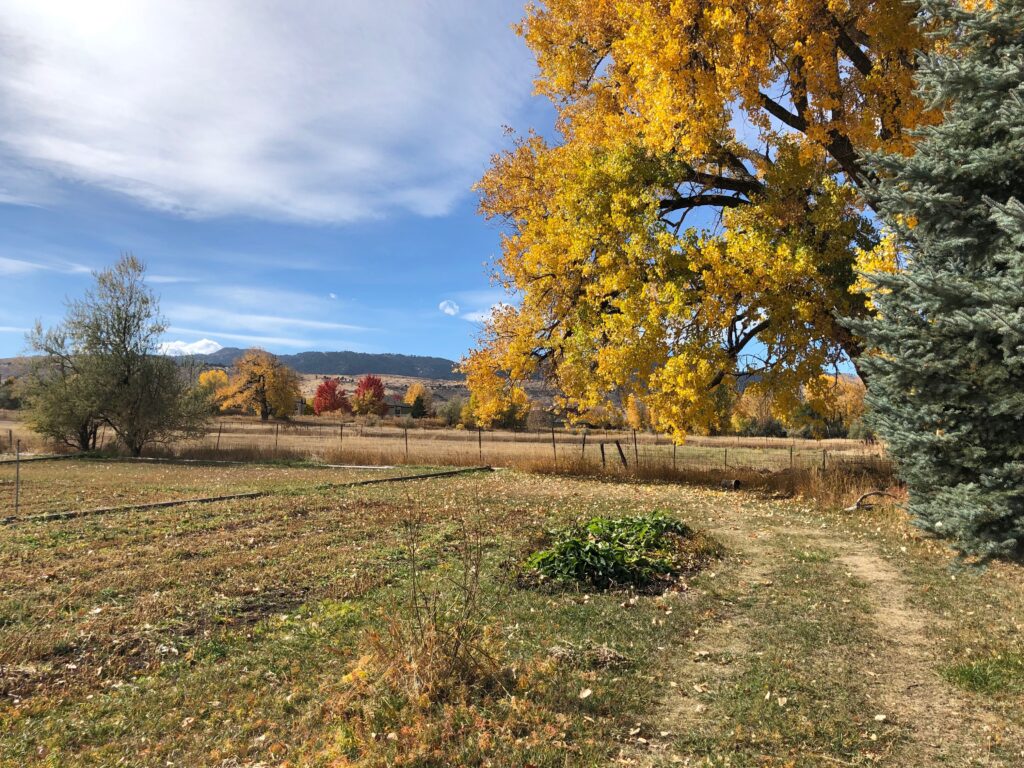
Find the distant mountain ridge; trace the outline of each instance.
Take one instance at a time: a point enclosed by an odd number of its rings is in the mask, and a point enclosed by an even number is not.
[[[462,376],[454,372],[455,361],[438,357],[384,353],[378,354],[343,351],[329,352],[307,351],[289,355],[277,355],[279,360],[299,373],[308,374],[357,375],[368,373],[434,379],[461,380]],[[240,348],[226,347],[212,353],[193,355],[194,360],[213,366],[230,367],[246,350]]]

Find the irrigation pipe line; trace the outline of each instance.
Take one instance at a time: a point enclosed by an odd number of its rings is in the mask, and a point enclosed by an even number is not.
[[[0,460],[0,465],[22,463],[46,461],[65,460],[78,458],[77,454],[34,455],[28,455],[22,454],[21,459],[4,459]]]
[[[76,453],[34,456],[22,456],[20,463],[43,461],[66,460],[91,461],[105,463],[160,463],[184,465],[221,465],[244,466],[282,466],[279,462],[267,461],[255,461],[148,457],[102,456]],[[320,464],[297,464],[285,466],[286,468],[309,469],[341,469],[384,470],[397,469],[398,465],[321,464]],[[0,465],[17,463],[17,459],[0,459]]]
[[[139,510],[156,509],[188,504],[203,504],[231,500],[260,498],[274,495],[279,491],[255,491],[209,497],[193,498],[136,504],[52,513],[23,517],[8,516],[0,519],[0,525],[9,525],[28,522],[45,522]],[[476,466],[439,472],[336,483],[319,484],[313,487],[318,490],[325,490],[387,483],[439,478],[484,471],[493,471],[490,466]]]
[[[284,464],[272,460],[262,461],[199,459],[152,457],[135,457],[121,456],[111,457],[87,455],[79,455],[80,460],[84,461],[134,463],[161,463],[179,465],[219,465],[271,467],[294,469],[345,469],[380,470],[397,469],[397,465],[363,465],[341,464]]]

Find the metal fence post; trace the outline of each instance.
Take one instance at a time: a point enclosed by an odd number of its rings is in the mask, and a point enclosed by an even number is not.
[[[15,450],[15,515],[18,515],[20,504],[20,439],[16,441]]]

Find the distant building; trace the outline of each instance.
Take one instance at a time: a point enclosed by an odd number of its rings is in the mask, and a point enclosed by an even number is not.
[[[402,398],[396,395],[392,395],[385,398],[385,403],[387,410],[385,415],[397,417],[406,416],[411,416],[413,410],[411,405],[405,403]]]

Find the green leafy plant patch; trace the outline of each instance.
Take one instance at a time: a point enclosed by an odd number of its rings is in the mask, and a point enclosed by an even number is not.
[[[683,523],[660,512],[650,514],[619,518],[599,517],[549,533],[548,546],[533,553],[525,561],[524,575],[529,583],[557,582],[563,584],[577,584],[599,589],[622,587],[647,588],[665,588],[683,574],[697,570],[707,560],[720,554],[718,546],[706,536],[694,532]]]

